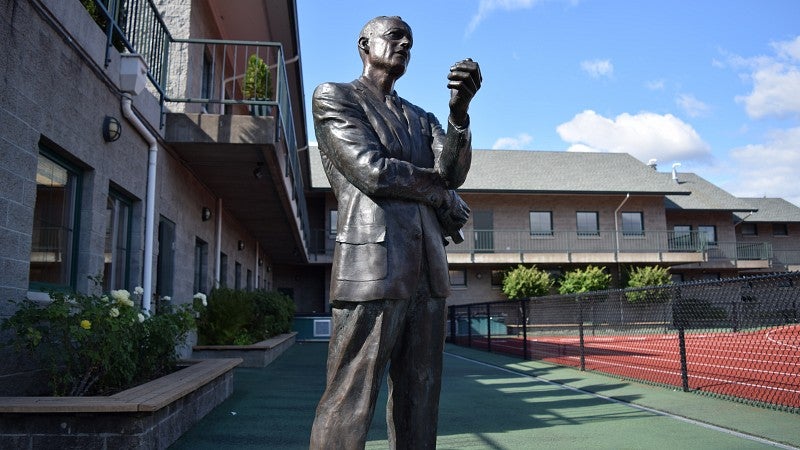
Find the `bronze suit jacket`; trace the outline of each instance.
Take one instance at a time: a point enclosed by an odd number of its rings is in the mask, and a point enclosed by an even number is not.
[[[400,98],[403,118],[390,110],[384,99],[359,80],[348,83],[325,83],[317,87],[312,97],[312,109],[317,140],[324,168],[338,202],[337,238],[333,261],[330,302],[409,298],[413,295],[422,269],[427,266],[432,297],[446,297],[449,293],[449,276],[442,229],[435,210],[443,201],[448,189],[455,189],[463,183],[471,162],[471,135],[468,127],[461,128],[449,123],[446,134],[433,115]]]

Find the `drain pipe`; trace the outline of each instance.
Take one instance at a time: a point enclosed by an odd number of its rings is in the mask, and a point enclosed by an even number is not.
[[[145,140],[149,146],[148,157],[147,186],[146,185],[145,235],[143,265],[143,286],[142,309],[149,314],[151,307],[152,290],[153,254],[155,215],[155,199],[157,156],[158,150],[157,141],[155,137],[132,110],[132,99],[130,94],[124,93],[121,102],[122,114],[134,127]]]
[[[616,209],[614,213],[615,229],[615,240],[616,244],[615,253],[615,257],[618,261],[619,247],[620,249],[619,238],[620,233],[618,219],[618,214],[621,209],[630,198],[630,194],[628,192],[623,200]]]

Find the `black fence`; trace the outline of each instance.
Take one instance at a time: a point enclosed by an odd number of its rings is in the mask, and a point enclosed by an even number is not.
[[[448,322],[448,338],[450,342],[499,353],[605,373],[615,376],[692,391],[704,392],[749,403],[800,413],[800,272],[703,282],[675,284],[653,288],[614,290],[564,296],[550,296],[516,301],[450,306]]]

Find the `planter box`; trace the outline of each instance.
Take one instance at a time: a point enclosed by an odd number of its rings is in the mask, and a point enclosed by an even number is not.
[[[290,332],[250,345],[202,345],[194,346],[192,352],[192,357],[199,359],[224,358],[241,358],[243,362],[239,367],[264,367],[268,365],[295,343],[297,332]]]
[[[84,397],[0,397],[0,448],[64,449],[69,448],[165,449],[209,412],[233,393],[233,368],[241,363],[241,359],[217,359],[198,361],[187,361],[188,366],[163,377],[110,396]]]

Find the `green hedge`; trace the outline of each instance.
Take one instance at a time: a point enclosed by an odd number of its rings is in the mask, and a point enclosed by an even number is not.
[[[290,331],[295,309],[294,302],[287,296],[277,291],[247,291],[224,288],[220,288],[212,291],[205,306],[194,305],[200,312],[197,322],[198,338],[198,345],[249,345],[279,334]]]

